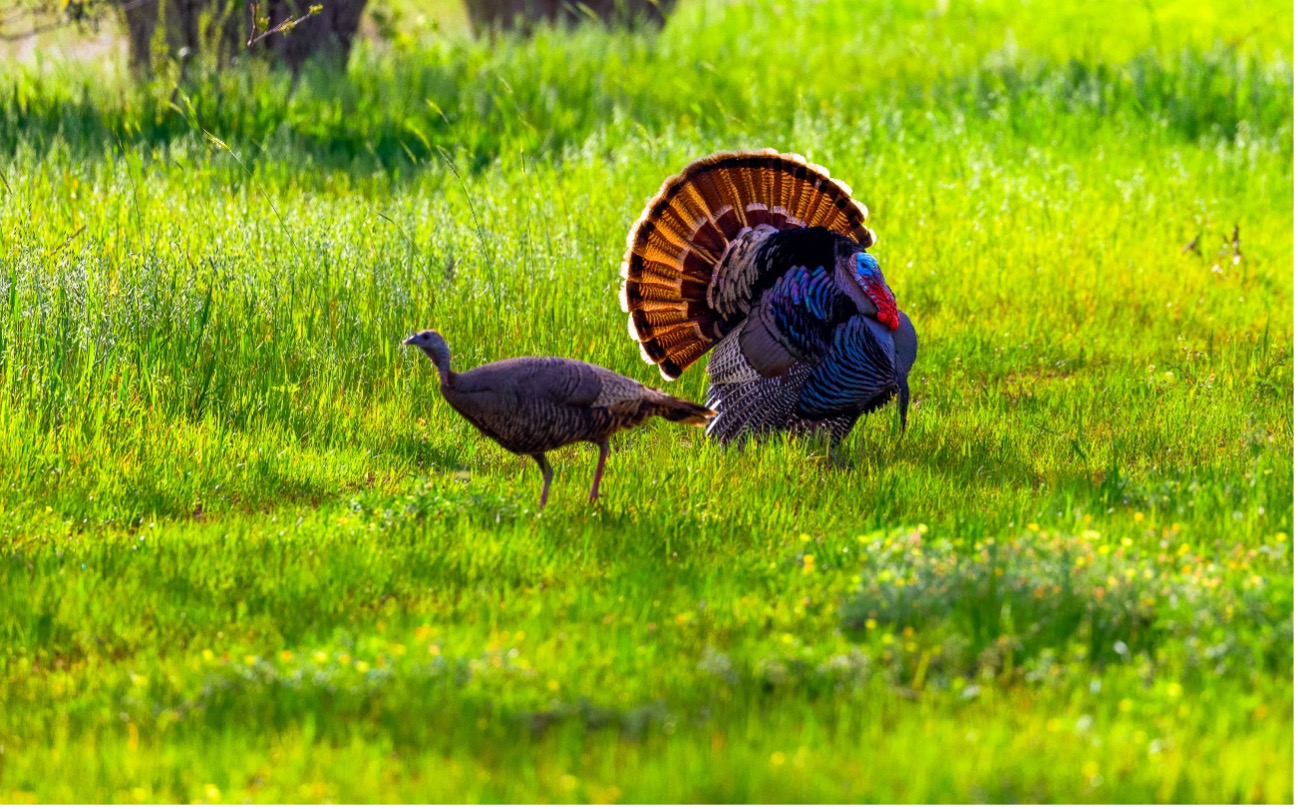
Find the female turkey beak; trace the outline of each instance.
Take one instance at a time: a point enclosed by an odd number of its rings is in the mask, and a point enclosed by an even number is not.
[[[412,336],[402,341],[402,345],[415,345],[418,335],[412,335]]]

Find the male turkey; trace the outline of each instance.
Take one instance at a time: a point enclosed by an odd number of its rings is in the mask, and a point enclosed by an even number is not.
[[[705,425],[716,413],[694,403],[662,393],[599,366],[559,357],[523,357],[493,362],[459,374],[451,369],[449,349],[442,335],[426,329],[403,342],[422,349],[435,365],[441,380],[440,388],[448,404],[488,437],[512,453],[531,456],[541,469],[544,482],[539,505],[545,506],[553,473],[544,453],[582,440],[597,445],[600,452],[590,496],[592,501],[598,497],[600,482],[609,450],[608,438],[619,430],[638,425],[653,415],[692,425]]]
[[[644,359],[672,381],[710,349],[708,406],[718,411],[707,432],[721,442],[774,431],[827,432],[835,443],[846,435],[859,417],[898,397],[901,427],[904,431],[909,400],[908,375],[917,355],[917,337],[909,318],[899,310],[875,258],[867,252],[875,237],[864,224],[868,211],[851,197],[850,190],[801,157],[769,150],[717,153],[688,165],[681,174],[668,179],[632,228],[622,269],[621,305]]]

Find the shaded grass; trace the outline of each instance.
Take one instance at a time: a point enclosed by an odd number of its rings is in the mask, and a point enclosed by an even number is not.
[[[1288,128],[1292,106],[1291,41],[1277,22],[1292,12],[1262,3],[1225,13],[1184,3],[1132,14],[1125,3],[1094,4],[1086,11],[1040,15],[1029,3],[999,2],[939,12],[900,2],[867,11],[839,3],[801,5],[793,12],[766,2],[686,5],[660,37],[588,28],[578,32],[546,31],[526,43],[471,42],[432,34],[419,48],[361,48],[344,84],[327,72],[309,73],[290,97],[289,78],[253,64],[247,71],[199,74],[178,93],[167,80],[142,93],[73,72],[62,83],[21,72],[10,84],[0,120],[0,152],[24,143],[40,151],[61,147],[80,157],[96,157],[120,143],[154,149],[192,137],[199,128],[293,168],[308,183],[322,169],[410,176],[445,150],[461,154],[472,172],[506,155],[550,156],[582,147],[593,133],[609,144],[648,133],[690,132],[705,140],[789,130],[802,116],[834,120],[850,109],[893,136],[922,122],[925,110],[994,119],[1010,133],[1067,142],[1086,135],[1069,124],[1073,115],[1135,117],[1184,140],[1233,137],[1241,126],[1268,131]],[[1083,16],[1087,23],[1059,36],[1067,16]],[[1132,27],[1149,29],[1150,39],[1137,37]]]
[[[939,14],[909,3],[881,7],[867,26],[850,3],[774,4],[687,5],[659,38],[585,31],[493,46],[427,38],[407,52],[363,51],[344,82],[317,74],[286,99],[284,78],[255,70],[200,78],[173,111],[165,82],[137,93],[68,73],[11,75],[0,88],[0,166],[13,190],[0,196],[0,668],[0,798],[55,800],[560,800],[1291,801],[1292,789],[1292,100],[1291,10],[1183,4],[1121,17],[1083,6],[1022,15],[1010,2]],[[462,367],[524,353],[573,355],[657,384],[628,339],[614,298],[625,231],[666,174],[711,149],[767,145],[802,152],[856,188],[881,239],[875,251],[922,340],[910,429],[901,439],[892,411],[867,419],[832,457],[816,441],[774,440],[737,453],[664,423],[619,436],[599,505],[583,500],[595,455],[588,446],[558,451],[551,506],[538,515],[536,469],[486,443],[440,401],[429,365],[397,345],[412,329],[437,326]],[[697,399],[706,385],[699,367],[670,387]],[[1242,257],[1222,242],[1240,225]]]

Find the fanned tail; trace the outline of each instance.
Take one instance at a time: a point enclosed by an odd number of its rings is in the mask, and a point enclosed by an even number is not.
[[[708,299],[730,242],[751,229],[766,225],[777,230],[799,227],[826,227],[869,247],[875,239],[864,223],[868,211],[851,197],[851,190],[800,156],[767,149],[757,151],[719,152],[690,164],[678,175],[668,179],[631,229],[622,270],[621,307],[628,315],[628,328],[647,362],[658,365],[663,378],[673,380],[724,336],[728,326]]]

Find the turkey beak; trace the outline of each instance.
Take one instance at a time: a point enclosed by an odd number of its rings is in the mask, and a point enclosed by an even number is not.
[[[402,345],[415,345],[416,337],[418,336],[412,336],[402,341]]]

